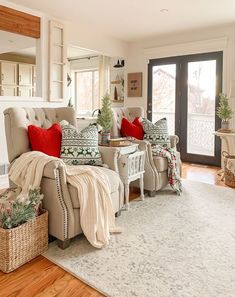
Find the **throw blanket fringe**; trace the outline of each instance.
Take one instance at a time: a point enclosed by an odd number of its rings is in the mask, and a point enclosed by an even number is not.
[[[64,175],[66,181],[77,189],[78,196],[80,207],[80,223],[85,236],[92,245],[97,248],[101,248],[105,246],[109,243],[110,236],[110,232],[120,233],[120,229],[115,226],[115,217],[110,194],[110,185],[107,177],[100,168],[89,166],[66,166],[62,160],[54,157],[49,156],[37,151],[33,151],[22,154],[18,159],[16,159],[11,168],[9,174],[10,179],[18,186],[22,189],[20,195],[21,197],[28,193],[29,188],[39,188],[42,180],[44,168],[49,162],[57,162],[57,167],[62,166]]]
[[[177,194],[178,195],[180,195],[182,191],[182,187],[181,180],[179,173],[177,169],[176,162],[176,153],[174,149],[166,147],[163,147],[159,145],[154,145],[152,148],[153,156],[159,156],[167,158],[168,166],[168,179],[169,183],[172,188]]]

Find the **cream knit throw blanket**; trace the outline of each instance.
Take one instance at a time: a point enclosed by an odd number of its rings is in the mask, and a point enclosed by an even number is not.
[[[36,151],[33,151],[22,154],[18,159],[16,159],[11,168],[9,174],[10,179],[18,186],[22,188],[21,195],[28,193],[29,188],[36,188],[40,187],[42,177],[45,165],[53,161],[57,161],[59,166],[63,167],[67,182],[77,189],[80,206],[80,221],[83,232],[90,243],[97,248],[101,248],[109,243],[110,236],[110,232],[120,232],[116,226],[115,228],[115,217],[110,194],[110,185],[107,177],[100,168],[92,166],[66,166],[62,160]]]

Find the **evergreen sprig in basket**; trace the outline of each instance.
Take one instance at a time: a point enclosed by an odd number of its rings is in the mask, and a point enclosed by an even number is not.
[[[1,218],[0,237],[0,270],[6,273],[8,273],[16,269],[44,252],[48,247],[48,212],[39,207],[39,200],[41,200],[40,190],[30,190],[28,197],[30,198],[23,201],[9,202],[8,198],[10,192],[15,190],[8,190],[8,193],[3,195],[0,197],[1,203],[1,213],[0,220]],[[6,205],[3,212],[4,203]],[[31,199],[30,197],[34,197],[36,199]]]

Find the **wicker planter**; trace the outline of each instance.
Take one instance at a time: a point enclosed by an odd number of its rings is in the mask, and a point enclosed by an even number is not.
[[[43,213],[34,219],[27,222],[15,228],[11,229],[4,229],[0,228],[0,268],[3,272],[8,273],[16,269],[31,260],[45,251],[48,247],[48,212],[43,210]]]
[[[235,188],[235,175],[228,169],[227,164],[229,160],[230,159],[235,160],[235,156],[234,155],[230,155],[226,152],[223,152],[224,164],[224,172],[225,184],[230,187]]]

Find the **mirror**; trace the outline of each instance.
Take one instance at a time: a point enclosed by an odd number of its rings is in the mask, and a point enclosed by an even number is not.
[[[96,52],[91,50],[80,48],[69,44],[67,51],[68,65],[68,72],[67,85],[69,85],[69,101],[72,106],[74,106],[77,112],[81,116],[91,116],[93,111],[99,107],[99,82],[100,78],[99,69],[99,54]]]
[[[91,50],[69,45],[67,53],[68,61],[68,73],[67,80],[69,99],[69,105],[74,106],[79,116],[87,118],[98,114],[94,111],[101,108],[101,99],[107,91],[110,95],[113,106],[124,106],[124,60],[117,57],[111,57],[105,56],[98,52]],[[120,67],[115,67],[118,61],[120,63]]]
[[[0,41],[1,39],[0,48],[0,92],[1,96],[14,96],[31,97],[36,96],[36,40],[37,39],[17,34],[4,31],[0,31]]]

